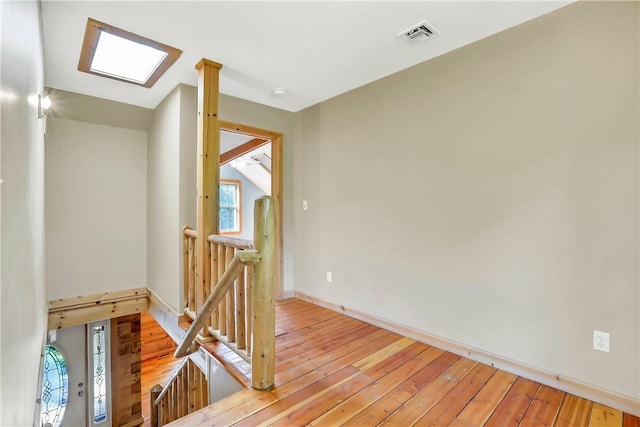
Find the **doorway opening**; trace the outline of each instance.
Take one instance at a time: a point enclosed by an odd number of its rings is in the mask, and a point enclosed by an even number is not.
[[[230,122],[220,121],[220,175],[221,179],[220,186],[221,202],[221,234],[231,234],[237,237],[253,241],[253,200],[261,195],[271,195],[275,204],[276,238],[276,299],[283,299],[283,239],[282,206],[283,164],[282,160],[283,142],[281,133]],[[237,205],[232,203],[237,200]]]

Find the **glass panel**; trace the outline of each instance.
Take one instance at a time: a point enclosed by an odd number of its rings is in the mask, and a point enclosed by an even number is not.
[[[104,325],[95,325],[91,327],[92,334],[91,334],[93,354],[93,420],[94,424],[99,424],[105,421],[107,415],[106,398],[107,394],[106,385],[106,349],[105,345],[106,335]]]
[[[220,205],[224,207],[235,206],[235,198],[236,200],[235,194],[236,188],[235,184],[227,184],[221,183],[220,188]]]
[[[220,183],[220,232],[239,231],[239,220],[238,216],[239,208],[238,204],[239,196],[239,186],[235,183]]]
[[[232,208],[221,208],[220,213],[220,227],[221,231],[232,231],[236,230],[236,209]]]
[[[43,372],[41,416],[42,426],[60,427],[68,399],[68,377],[66,363],[60,351],[48,344],[45,349],[45,354]]]

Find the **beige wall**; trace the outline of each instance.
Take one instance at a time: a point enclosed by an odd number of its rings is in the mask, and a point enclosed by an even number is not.
[[[0,424],[17,426],[38,424],[39,413],[36,409],[36,398],[40,396],[39,381],[41,354],[45,340],[47,307],[45,298],[44,263],[44,141],[36,107],[28,99],[44,92],[43,63],[39,3],[34,1],[24,2],[0,2],[0,47],[1,53],[0,78],[1,84],[0,111],[0,178],[4,181],[0,186],[0,239],[1,243],[0,271]]]
[[[48,117],[55,118],[60,118],[120,128],[147,131],[153,110],[141,107],[105,99],[61,90],[50,87],[47,92],[54,107],[48,112]]]
[[[181,312],[181,293],[182,293],[180,268],[182,261],[181,224],[179,220],[180,184],[179,178],[180,164],[180,85],[157,106],[152,115],[148,134],[147,187],[147,258],[148,286],[152,290],[177,311]]]
[[[146,188],[147,132],[52,117],[47,122],[46,151],[46,235],[47,299],[71,297],[146,286]]]
[[[309,211],[295,210],[295,253],[295,288],[299,291],[638,399],[640,395],[640,333],[638,175],[639,114],[639,4],[635,2],[581,2],[307,109],[301,113],[301,143],[296,149],[296,207],[308,199]],[[611,333],[611,354],[591,350],[593,329]],[[333,271],[333,284],[325,283],[325,271]]]

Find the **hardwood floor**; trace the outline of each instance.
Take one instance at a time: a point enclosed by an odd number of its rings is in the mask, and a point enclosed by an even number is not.
[[[217,425],[255,426],[260,425],[294,426],[301,425],[319,426],[340,425],[357,426],[380,425],[411,426],[553,426],[576,427],[640,426],[638,418],[442,350],[296,299],[277,303],[276,328],[276,388],[268,393],[247,389],[171,424],[176,426]]]

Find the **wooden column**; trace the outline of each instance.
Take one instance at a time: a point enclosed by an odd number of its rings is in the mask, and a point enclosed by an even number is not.
[[[198,104],[197,127],[197,230],[196,253],[197,266],[196,275],[196,306],[198,311],[202,308],[210,292],[211,287],[208,234],[213,233],[218,234],[219,228],[219,160],[220,130],[218,112],[219,84],[219,71],[223,65],[203,58],[196,66],[198,73]],[[208,334],[207,328],[209,321],[203,330],[204,335]]]
[[[255,200],[254,217],[254,247],[261,255],[261,261],[254,266],[252,293],[253,315],[252,377],[252,387],[261,390],[267,390],[272,388],[274,384],[275,364],[275,296],[276,242],[277,236],[275,230],[275,209],[272,197],[268,196],[263,196]]]

